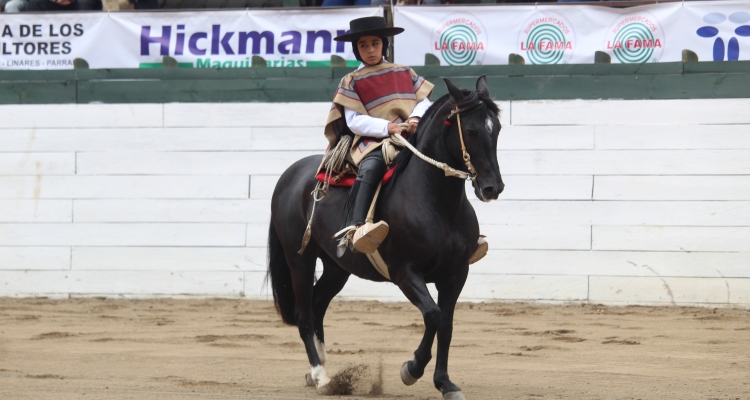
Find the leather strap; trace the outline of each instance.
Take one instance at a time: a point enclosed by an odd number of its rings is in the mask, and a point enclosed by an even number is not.
[[[375,207],[379,194],[380,190],[382,186],[382,178],[380,183],[379,183],[370,206],[370,207],[366,216],[366,222],[374,223],[374,215]]]
[[[371,263],[380,274],[390,281],[391,280],[388,271],[388,267],[384,260],[379,253],[377,249],[372,253],[366,254],[367,258],[369,259]]]
[[[477,175],[476,171],[470,161],[470,156],[467,152],[463,137],[461,121],[460,120],[460,113],[456,113],[458,127],[463,159],[469,173],[470,179],[472,181],[472,185],[476,188],[477,182],[476,184]]]

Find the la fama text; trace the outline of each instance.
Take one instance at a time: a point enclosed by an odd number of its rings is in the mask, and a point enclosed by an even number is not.
[[[43,25],[39,24],[25,25],[24,24],[13,27],[9,25],[4,25],[0,38],[4,40],[0,48],[0,54],[5,55],[53,55],[68,54],[72,51],[71,42],[65,40],[65,38],[82,36],[84,33],[83,24]],[[33,41],[25,41],[25,40],[9,42],[7,38],[18,39],[30,38]],[[38,38],[49,39],[40,41]]]

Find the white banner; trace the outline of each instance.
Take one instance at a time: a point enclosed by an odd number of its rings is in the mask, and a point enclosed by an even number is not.
[[[395,38],[395,62],[410,65],[424,65],[425,54],[435,55],[443,65],[507,64],[510,53],[521,55],[527,64],[593,63],[596,50],[608,53],[614,63],[680,62],[684,48],[695,52],[702,61],[750,60],[750,2],[746,0],[658,4],[624,9],[584,5],[395,7],[394,24],[407,30]],[[174,57],[182,68],[249,68],[253,54],[266,58],[269,67],[298,67],[329,66],[331,55],[341,56],[351,68],[358,66],[349,44],[334,42],[332,38],[347,31],[350,19],[382,14],[382,7],[318,9],[228,11],[0,14],[0,69],[70,69],[75,58],[85,59],[91,68],[139,68],[160,67],[164,55]]]
[[[695,52],[701,61],[750,60],[750,1],[709,1],[700,2],[667,3],[627,8],[612,8],[599,6],[569,5],[454,7],[395,7],[393,25],[405,28],[405,32],[395,38],[395,62],[410,65],[425,65],[425,54],[432,54],[440,60],[440,65],[507,64],[511,53],[523,56],[526,64],[594,63],[595,51],[608,52],[613,63],[680,62],[684,48]]]
[[[259,55],[267,61],[269,67],[298,67],[329,66],[332,54],[347,60],[347,65],[355,67],[359,65],[348,43],[332,41],[333,37],[348,32],[350,19],[383,14],[381,7],[365,8],[341,8],[343,9],[216,11],[167,12],[67,13],[0,14],[0,69],[71,69],[75,58],[86,59],[91,69],[114,68],[139,68],[161,67],[163,55],[175,58],[182,68],[250,68],[252,55]]]

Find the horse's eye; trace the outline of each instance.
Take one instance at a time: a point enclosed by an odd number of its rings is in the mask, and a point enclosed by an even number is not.
[[[473,129],[469,129],[468,131],[467,129],[467,135],[470,136],[477,136],[478,134],[478,132],[477,131]]]

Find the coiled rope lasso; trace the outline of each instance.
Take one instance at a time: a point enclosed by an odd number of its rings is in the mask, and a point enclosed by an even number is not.
[[[311,236],[311,227],[317,202],[318,202],[329,195],[330,180],[333,174],[342,172],[346,157],[351,145],[352,139],[351,135],[342,135],[337,145],[325,154],[322,164],[325,170],[325,177],[323,182],[318,181],[315,188],[311,193],[314,201],[309,220],[302,240],[302,244],[298,253],[302,255],[309,241]]]

